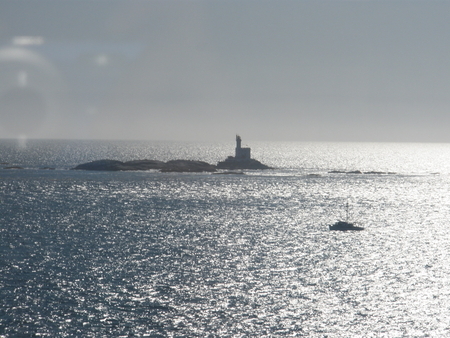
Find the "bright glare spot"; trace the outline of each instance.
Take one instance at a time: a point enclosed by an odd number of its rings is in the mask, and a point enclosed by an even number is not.
[[[100,54],[95,57],[95,63],[99,66],[104,66],[108,65],[109,61],[109,57],[107,55],[103,54]]]
[[[28,73],[26,71],[22,70],[18,73],[17,78],[17,79],[19,87],[26,87],[28,83]]]
[[[23,134],[22,134],[18,136],[17,140],[19,148],[23,149],[26,148],[27,144],[27,136]]]
[[[42,45],[44,42],[44,38],[41,36],[15,36],[17,37],[13,37],[12,42],[14,45],[21,46],[38,45]]]

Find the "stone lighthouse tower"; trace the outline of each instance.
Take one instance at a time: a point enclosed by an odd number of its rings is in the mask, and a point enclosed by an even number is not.
[[[249,148],[242,148],[241,145],[241,137],[238,135],[236,135],[236,139],[235,158],[237,160],[250,160],[251,156],[250,155],[251,149]]]

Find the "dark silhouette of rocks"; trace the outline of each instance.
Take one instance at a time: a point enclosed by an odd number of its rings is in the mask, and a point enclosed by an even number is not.
[[[226,171],[224,172],[216,172],[213,174],[220,175],[245,175],[245,173],[241,171]]]
[[[166,162],[145,159],[143,160],[136,160],[124,162],[106,159],[93,161],[88,163],[81,164],[72,169],[77,170],[115,171],[127,171],[150,170],[155,169],[164,172],[216,172],[216,169],[238,170],[243,169],[273,169],[250,157],[250,148],[245,148],[241,147],[241,138],[237,134],[236,141],[235,157],[231,156],[220,162],[215,166],[206,162],[189,160],[174,160]]]
[[[105,160],[98,160],[78,165],[72,170],[83,170],[106,171],[142,171],[155,169],[164,172],[212,172],[216,171],[216,167],[205,162],[186,160],[175,160],[166,162],[155,160],[136,160],[124,162],[113,160],[103,159]]]
[[[13,170],[20,170],[25,168],[18,166],[7,166],[9,167],[5,167],[2,169]]]
[[[236,157],[229,156],[227,159],[221,162],[218,162],[217,167],[219,169],[237,170],[238,169],[270,169],[272,168],[268,166],[263,164],[257,160],[253,159],[240,160],[235,158]]]
[[[350,171],[333,170],[328,172],[328,173],[335,174],[356,174],[375,175],[390,175],[397,174],[394,172],[389,172],[377,171],[373,171],[363,172],[359,170]]]
[[[200,161],[184,160],[173,160],[165,163],[164,167],[161,170],[161,172],[216,172],[216,166],[210,164],[205,162]]]
[[[251,150],[250,148],[245,148],[241,147],[241,137],[238,135],[236,135],[236,141],[235,156],[228,156],[224,161],[218,162],[217,167],[219,169],[226,169],[230,170],[243,169],[273,169],[268,166],[263,164],[256,160],[251,158],[250,154]]]
[[[346,173],[348,174],[361,174],[363,173],[359,170],[353,170],[355,171],[350,171]]]
[[[145,160],[136,160],[128,161],[124,163],[124,166],[129,167],[134,169],[128,169],[131,170],[143,170],[158,169],[162,169],[165,165],[166,164],[162,161],[154,160],[143,159]]]
[[[122,171],[159,169],[163,168],[164,162],[160,161],[148,160],[136,160],[125,162],[115,160],[103,159],[81,164],[75,167],[74,170],[84,170],[107,171]]]
[[[392,175],[397,173],[395,172],[389,172],[375,171],[371,171],[369,172],[364,172],[364,174],[375,175]]]

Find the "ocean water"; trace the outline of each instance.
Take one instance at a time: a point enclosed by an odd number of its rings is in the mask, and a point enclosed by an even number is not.
[[[124,142],[120,141],[28,141],[1,140],[0,147],[0,166],[22,166],[24,170],[0,169],[0,337],[128,337],[132,336],[153,337],[443,337],[450,335],[450,144],[306,143],[251,142],[253,157],[277,169],[263,171],[245,171],[245,175],[219,175],[207,173],[93,172],[67,170],[78,164],[97,159],[195,159],[214,163],[234,153],[234,143]],[[351,207],[352,218],[366,229],[360,232],[331,232],[327,227],[341,217],[348,201]],[[329,173],[334,170],[365,172],[360,174]]]

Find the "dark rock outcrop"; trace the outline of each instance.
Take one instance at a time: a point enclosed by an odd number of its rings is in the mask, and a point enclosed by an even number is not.
[[[389,172],[377,171],[373,171],[363,172],[359,170],[350,171],[333,170],[328,172],[328,173],[337,174],[357,174],[376,175],[385,175],[390,174],[388,175],[397,174],[394,172]]]
[[[72,170],[87,170],[106,171],[117,171],[122,170],[124,163],[120,161],[112,160],[97,160],[95,161],[94,161],[78,165]]]
[[[143,159],[145,160],[136,160],[128,161],[124,163],[124,166],[128,168],[134,168],[132,169],[127,169],[130,170],[143,170],[158,169],[162,169],[165,165],[166,164],[162,161],[154,160]]]
[[[5,167],[2,169],[13,170],[19,170],[24,169],[23,167],[19,166],[7,166],[9,167]]]
[[[205,162],[200,161],[184,160],[173,160],[165,163],[164,167],[161,170],[161,172],[215,172],[216,168],[215,166]]]
[[[240,136],[236,134],[236,141],[235,156],[228,156],[224,161],[218,162],[217,167],[219,169],[235,170],[246,169],[272,169],[271,167],[267,166],[256,160],[251,158],[251,149],[247,147],[241,147],[242,140]]]
[[[138,160],[123,162],[115,160],[103,159],[81,164],[72,169],[77,170],[84,170],[107,171],[120,171],[141,170],[160,169],[164,166],[164,162],[160,161],[148,160]]]
[[[213,174],[220,175],[244,175],[246,174],[242,171],[225,171],[223,172],[216,172]]]
[[[205,162],[185,160],[175,160],[166,162],[144,159],[146,160],[136,160],[125,162],[114,160],[99,160],[81,164],[72,169],[77,170],[111,171],[138,171],[155,169],[164,172],[212,172],[216,171],[216,167]]]
[[[268,166],[263,164],[257,160],[253,159],[243,159],[245,160],[237,159],[233,156],[229,156],[228,158],[223,161],[219,162],[218,161],[217,168],[220,169],[226,169],[230,170],[243,169],[272,169],[272,168]]]

